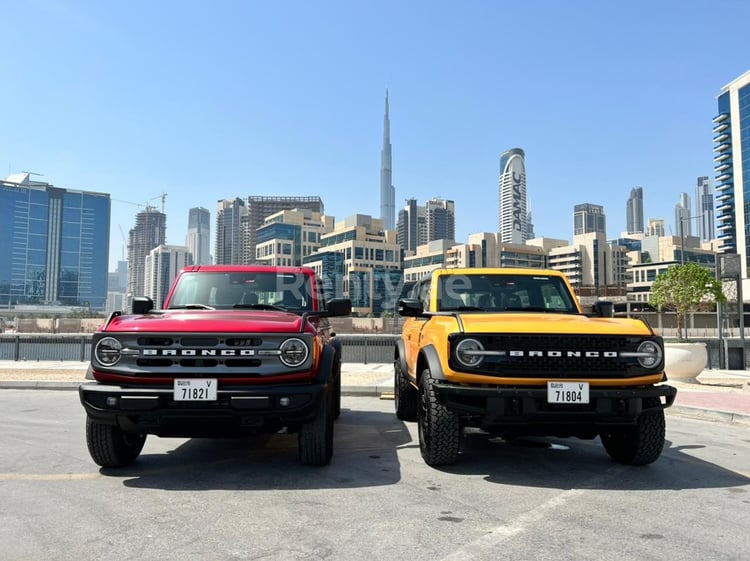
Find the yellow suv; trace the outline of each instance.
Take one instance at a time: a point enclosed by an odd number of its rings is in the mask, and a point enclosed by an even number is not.
[[[413,286],[408,297],[399,301],[399,313],[407,318],[395,350],[394,385],[396,414],[401,420],[417,421],[421,454],[428,465],[446,465],[457,461],[463,428],[472,426],[507,439],[525,436],[549,436],[591,439],[599,436],[607,453],[616,462],[635,465],[650,464],[661,455],[665,437],[664,409],[673,403],[678,390],[665,384],[663,341],[643,319],[612,318],[612,303],[597,302],[590,313],[585,315],[566,277],[557,270],[466,268],[436,270]]]

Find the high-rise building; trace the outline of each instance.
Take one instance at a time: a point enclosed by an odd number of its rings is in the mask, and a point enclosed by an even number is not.
[[[692,236],[691,215],[691,203],[689,195],[687,193],[683,192],[675,206],[675,231],[677,236],[681,237]]]
[[[109,194],[57,188],[50,184],[31,180],[29,173],[12,174],[4,181],[0,181],[0,208],[3,216],[0,222],[0,308],[8,309],[16,305],[46,305],[85,306],[98,311],[105,309],[107,293],[111,201]]]
[[[353,314],[363,316],[371,314],[379,316],[382,312],[395,312],[403,281],[401,249],[397,243],[395,231],[384,229],[382,220],[358,214],[336,222],[334,230],[321,236],[319,251],[303,261],[305,265],[314,268],[330,286],[341,286],[345,297],[352,299]],[[333,270],[327,266],[334,266]]]
[[[499,198],[499,230],[503,243],[523,243],[529,238],[527,222],[528,218],[526,185],[525,158],[524,151],[519,148],[514,148],[501,154],[500,159]]]
[[[627,201],[626,208],[626,214],[627,234],[644,233],[643,202],[643,191],[642,187],[636,187],[631,190],[630,196]]]
[[[750,226],[745,210],[750,201],[750,128],[747,124],[750,120],[750,70],[722,88],[718,100],[718,115],[713,119],[716,205],[716,228],[720,251],[724,253],[738,253],[742,264],[741,277],[748,278],[748,258],[750,254],[750,238],[746,234]]]
[[[451,240],[455,240],[455,201],[438,198],[434,198],[427,201],[425,205],[425,215],[426,219],[427,239],[422,243],[427,243],[433,241],[442,239]]]
[[[324,214],[324,205],[322,199],[317,196],[248,196],[247,201],[247,214],[241,226],[242,250],[241,248],[242,263],[247,264],[255,262],[256,250],[257,230],[261,227],[268,216],[286,210],[308,210],[315,213]]]
[[[137,214],[135,227],[129,231],[128,242],[128,294],[129,298],[145,295],[145,264],[146,258],[150,251],[156,247],[165,243],[166,235],[166,215],[150,205]]]
[[[591,233],[599,233],[606,234],[606,218],[603,207],[599,205],[586,203],[575,205],[574,210],[574,236]]]
[[[702,241],[708,241],[714,239],[714,205],[713,196],[711,188],[711,182],[708,176],[702,176],[697,178],[696,187],[696,215],[699,226],[698,234]]]
[[[414,198],[407,199],[405,207],[399,211],[399,217],[397,225],[397,242],[404,251],[414,255],[417,247],[436,240],[446,239],[451,241],[455,239],[455,202],[436,197],[427,201],[425,205],[421,207]]]
[[[391,230],[395,229],[395,189],[392,183],[392,150],[390,138],[389,104],[388,91],[386,90],[384,123],[383,144],[381,152],[380,189],[380,212],[385,230]]]
[[[424,207],[419,206],[415,198],[410,198],[406,200],[406,205],[399,212],[397,227],[397,242],[404,251],[413,254],[416,250],[417,246],[421,245],[420,240],[420,231],[425,229],[425,211]]]
[[[335,222],[334,217],[325,215],[305,209],[306,210],[286,210],[273,214],[266,218],[263,225],[257,230],[256,256],[255,262],[275,266],[301,266],[304,259],[317,252],[320,246],[320,240],[321,236],[333,230]]]
[[[218,200],[217,205],[215,254],[214,258],[216,264],[243,264],[241,251],[242,245],[242,239],[241,222],[247,218],[247,208],[245,202],[239,198],[232,199]]]
[[[144,266],[145,288],[144,295],[149,297],[154,301],[156,308],[161,308],[171,285],[180,269],[194,264],[192,260],[192,255],[188,250],[187,246],[179,246],[162,244],[151,250],[146,257]]]
[[[210,213],[207,208],[199,207],[189,208],[188,230],[186,238],[186,244],[188,251],[192,254],[193,264],[198,265],[211,264],[210,247]]]

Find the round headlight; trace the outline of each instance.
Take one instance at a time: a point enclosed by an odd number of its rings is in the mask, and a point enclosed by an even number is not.
[[[467,367],[475,367],[482,363],[484,357],[481,353],[484,349],[481,343],[475,339],[462,339],[456,346],[455,355],[459,363]]]
[[[644,341],[639,345],[637,350],[639,354],[638,359],[639,364],[643,367],[648,368],[654,367],[660,363],[662,359],[662,350],[660,346],[653,341]]]
[[[290,367],[298,366],[306,361],[308,354],[308,348],[304,341],[298,338],[291,338],[285,340],[280,347],[280,360],[286,365]]]
[[[111,366],[117,363],[121,357],[120,351],[122,350],[122,345],[117,339],[110,337],[105,337],[98,341],[95,348],[95,355],[99,363],[105,366]]]

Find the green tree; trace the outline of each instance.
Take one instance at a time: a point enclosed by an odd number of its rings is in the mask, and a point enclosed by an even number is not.
[[[681,265],[673,265],[655,279],[651,291],[650,303],[659,309],[666,308],[675,311],[677,319],[677,330],[678,340],[683,341],[682,331],[685,324],[685,317],[688,312],[696,310],[702,302],[725,302],[726,298],[723,292],[721,282],[713,277],[708,270],[696,263],[689,262]]]

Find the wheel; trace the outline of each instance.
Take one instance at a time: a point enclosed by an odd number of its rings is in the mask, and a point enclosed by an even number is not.
[[[303,465],[322,466],[329,463],[333,453],[333,416],[332,390],[326,390],[320,400],[319,406],[315,416],[312,420],[301,425],[298,435],[298,452],[300,461]]]
[[[439,403],[434,387],[434,380],[429,369],[425,369],[422,374],[419,387],[418,428],[421,454],[426,463],[431,466],[448,465],[455,462],[459,451],[461,432],[458,416],[444,406]]]
[[[104,424],[87,417],[86,426],[86,439],[89,452],[95,463],[102,467],[109,467],[113,468],[126,466],[132,464],[140,454],[145,443],[146,435],[128,433],[116,426]]]
[[[398,419],[406,421],[416,421],[418,416],[418,393],[405,376],[401,368],[400,360],[396,359],[394,363],[394,398],[396,414]]]
[[[640,415],[635,426],[626,428],[614,428],[600,433],[602,444],[612,460],[620,463],[632,465],[645,465],[654,462],[661,454],[665,439],[665,417],[663,409]],[[653,407],[661,403],[657,397],[643,399],[643,408]]]

